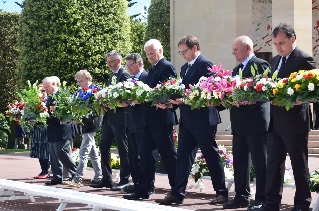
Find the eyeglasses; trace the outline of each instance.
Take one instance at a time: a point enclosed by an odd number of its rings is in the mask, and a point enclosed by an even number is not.
[[[110,64],[117,60],[117,59],[110,61],[106,61],[107,64]]]
[[[189,49],[190,48],[187,49],[182,51],[178,51],[179,54],[182,55],[186,54],[186,53]]]
[[[135,62],[129,65],[126,65],[127,68],[129,68],[133,65],[137,63]]]

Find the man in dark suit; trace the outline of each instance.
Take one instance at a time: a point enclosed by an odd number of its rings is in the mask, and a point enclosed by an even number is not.
[[[140,182],[137,187],[131,195],[122,197],[131,200],[148,199],[152,189],[157,161],[157,159],[153,152],[158,149],[165,168],[168,174],[169,182],[170,186],[173,187],[175,182],[176,168],[176,150],[173,139],[173,125],[177,124],[175,109],[168,108],[166,109],[159,109],[149,103],[142,104],[142,114],[144,121],[141,155],[141,168],[142,176]],[[154,88],[158,83],[167,81],[171,77],[176,79],[176,72],[173,64],[165,59],[163,55],[163,48],[160,42],[154,38],[145,43],[144,50],[149,61],[153,66],[150,70],[146,82],[149,87]]]
[[[235,106],[231,107],[230,112],[230,116],[233,139],[232,149],[233,157],[235,190],[236,194],[234,199],[223,205],[223,209],[234,209],[242,207],[248,207],[248,210],[253,210],[262,207],[265,203],[266,198],[265,193],[266,171],[267,139],[267,134],[269,126],[270,116],[270,101],[266,102],[250,102],[246,105],[249,102],[242,102],[239,107]],[[264,60],[258,58],[254,55],[253,48],[253,42],[248,36],[240,36],[234,40],[232,53],[240,64],[233,69],[232,76],[235,76],[239,74],[239,70],[242,69],[242,77],[245,78],[253,77],[251,71],[252,66],[257,65],[256,74],[263,74],[265,70],[269,68],[269,64]],[[256,178],[256,191],[254,204],[249,206],[250,196],[250,181],[251,159],[255,168]]]
[[[46,105],[48,109],[49,116],[47,119],[47,132],[49,147],[49,152],[50,156],[51,166],[53,177],[49,182],[46,182],[46,185],[53,185],[62,184],[62,164],[64,169],[71,173],[72,176],[74,176],[76,172],[76,167],[70,153],[70,142],[72,139],[72,124],[61,121],[56,117],[55,117],[51,108],[57,106],[54,101],[54,95],[59,91],[60,81],[58,77],[54,76],[50,76],[43,79],[43,89],[45,89],[47,94],[49,95],[46,102]]]
[[[126,127],[128,139],[128,155],[129,157],[131,174],[134,186],[129,186],[123,189],[125,192],[132,193],[139,183],[141,175],[140,166],[140,157],[142,140],[143,130],[143,119],[141,116],[141,104],[133,104],[131,105],[125,105],[126,109]],[[126,62],[126,66],[133,80],[137,80],[146,83],[146,81],[148,74],[144,69],[143,60],[141,56],[137,53],[132,53],[125,57]]]
[[[111,188],[111,190],[120,190],[129,185],[130,169],[128,154],[128,148],[127,137],[125,129],[125,109],[118,107],[114,109],[109,109],[108,108],[103,120],[102,134],[100,142],[100,148],[102,163],[105,167],[102,167],[103,172],[103,177],[99,184],[90,185],[95,188],[100,188],[104,187]],[[113,77],[116,77],[116,82],[122,82],[127,80],[130,76],[128,72],[121,66],[122,58],[120,52],[116,50],[111,50],[106,56],[106,62],[108,66],[112,72],[108,80],[108,85],[112,84]],[[114,138],[116,139],[120,161],[120,181],[118,184],[112,185],[112,170],[110,164],[110,149],[112,145]]]
[[[218,147],[215,138],[217,126],[221,121],[217,108],[214,106],[191,110],[191,106],[183,103],[182,99],[175,100],[170,100],[175,104],[180,105],[180,116],[179,139],[177,155],[177,166],[175,183],[170,194],[163,199],[155,201],[163,205],[176,204],[182,204],[185,197],[185,192],[190,172],[199,146],[206,161],[210,173],[213,186],[216,192],[216,196],[212,199],[211,204],[221,204],[227,202],[228,196],[228,190],[225,185],[225,179],[224,170],[221,158],[218,152]],[[212,67],[212,63],[200,52],[200,46],[197,38],[191,35],[186,35],[178,42],[179,53],[187,62],[181,68],[182,83],[189,89],[189,86],[197,83],[201,77],[208,77],[214,74],[207,69]]]
[[[269,129],[267,148],[268,153],[267,162],[266,191],[266,205],[263,210],[279,210],[282,194],[282,190],[285,168],[285,161],[287,152],[289,154],[292,166],[296,188],[294,200],[294,206],[293,210],[308,210],[311,202],[311,195],[309,187],[308,152],[307,143],[308,145],[308,133],[310,129],[309,103],[297,103],[293,108],[287,111],[284,107],[280,107],[275,105],[271,105],[271,117]],[[272,32],[273,42],[279,55],[272,58],[271,71],[279,70],[278,74],[278,78],[286,78],[292,73],[301,70],[308,70],[316,68],[313,58],[303,51],[299,49],[296,43],[296,35],[294,30],[290,25],[280,23]]]

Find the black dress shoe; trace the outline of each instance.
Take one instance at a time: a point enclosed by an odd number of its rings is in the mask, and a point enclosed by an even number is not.
[[[159,199],[155,200],[155,202],[160,204],[161,205],[166,205],[177,204],[181,204],[183,203],[183,199],[179,199],[171,195],[167,195],[164,199]]]
[[[138,200],[145,199],[149,199],[149,195],[147,194],[143,195],[145,194],[141,194],[133,193],[130,195],[124,195],[123,198],[129,200]]]
[[[262,210],[262,207],[265,206],[265,203],[257,201],[254,202],[254,203],[249,206],[248,206],[247,210],[249,211],[258,210]]]
[[[101,181],[97,184],[91,184],[90,187],[95,188],[104,188],[102,187],[108,188],[112,188],[113,187],[113,183],[111,182],[103,181]]]
[[[244,200],[236,199],[236,198],[232,200],[227,203],[226,202],[223,206],[223,209],[234,209],[239,208],[248,207],[248,201]]]
[[[47,182],[46,181],[45,185],[50,186],[55,185],[62,184],[62,180],[51,180]]]
[[[214,205],[217,204],[223,204],[227,202],[228,201],[228,197],[224,195],[217,195],[211,200],[210,204]]]

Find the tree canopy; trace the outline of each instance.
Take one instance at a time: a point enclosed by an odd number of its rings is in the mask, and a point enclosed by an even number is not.
[[[57,0],[53,1],[39,0],[24,0],[22,7],[22,11],[20,25],[20,35],[19,46],[21,50],[20,59],[20,66],[23,79],[32,81],[41,80],[45,77],[51,75],[56,75],[62,80],[74,82],[74,75],[78,70],[86,68],[91,72],[94,78],[95,82],[100,83],[104,82],[104,76],[108,71],[105,62],[105,56],[108,51],[115,49],[119,50],[123,55],[128,54],[131,50],[132,45],[130,39],[130,20],[126,13],[128,4],[127,0],[101,0],[97,1],[85,0]]]

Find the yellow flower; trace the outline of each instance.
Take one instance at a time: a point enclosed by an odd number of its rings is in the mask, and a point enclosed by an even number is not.
[[[293,87],[297,90],[301,89],[300,88],[300,84],[297,84]]]
[[[292,72],[294,73],[291,73],[289,77],[290,79],[295,78],[296,78],[296,72]]]
[[[278,88],[274,88],[273,91],[273,95],[277,95],[276,94],[278,90]]]
[[[293,83],[297,81],[297,80],[298,79],[294,78],[292,79],[291,80],[292,84]]]

